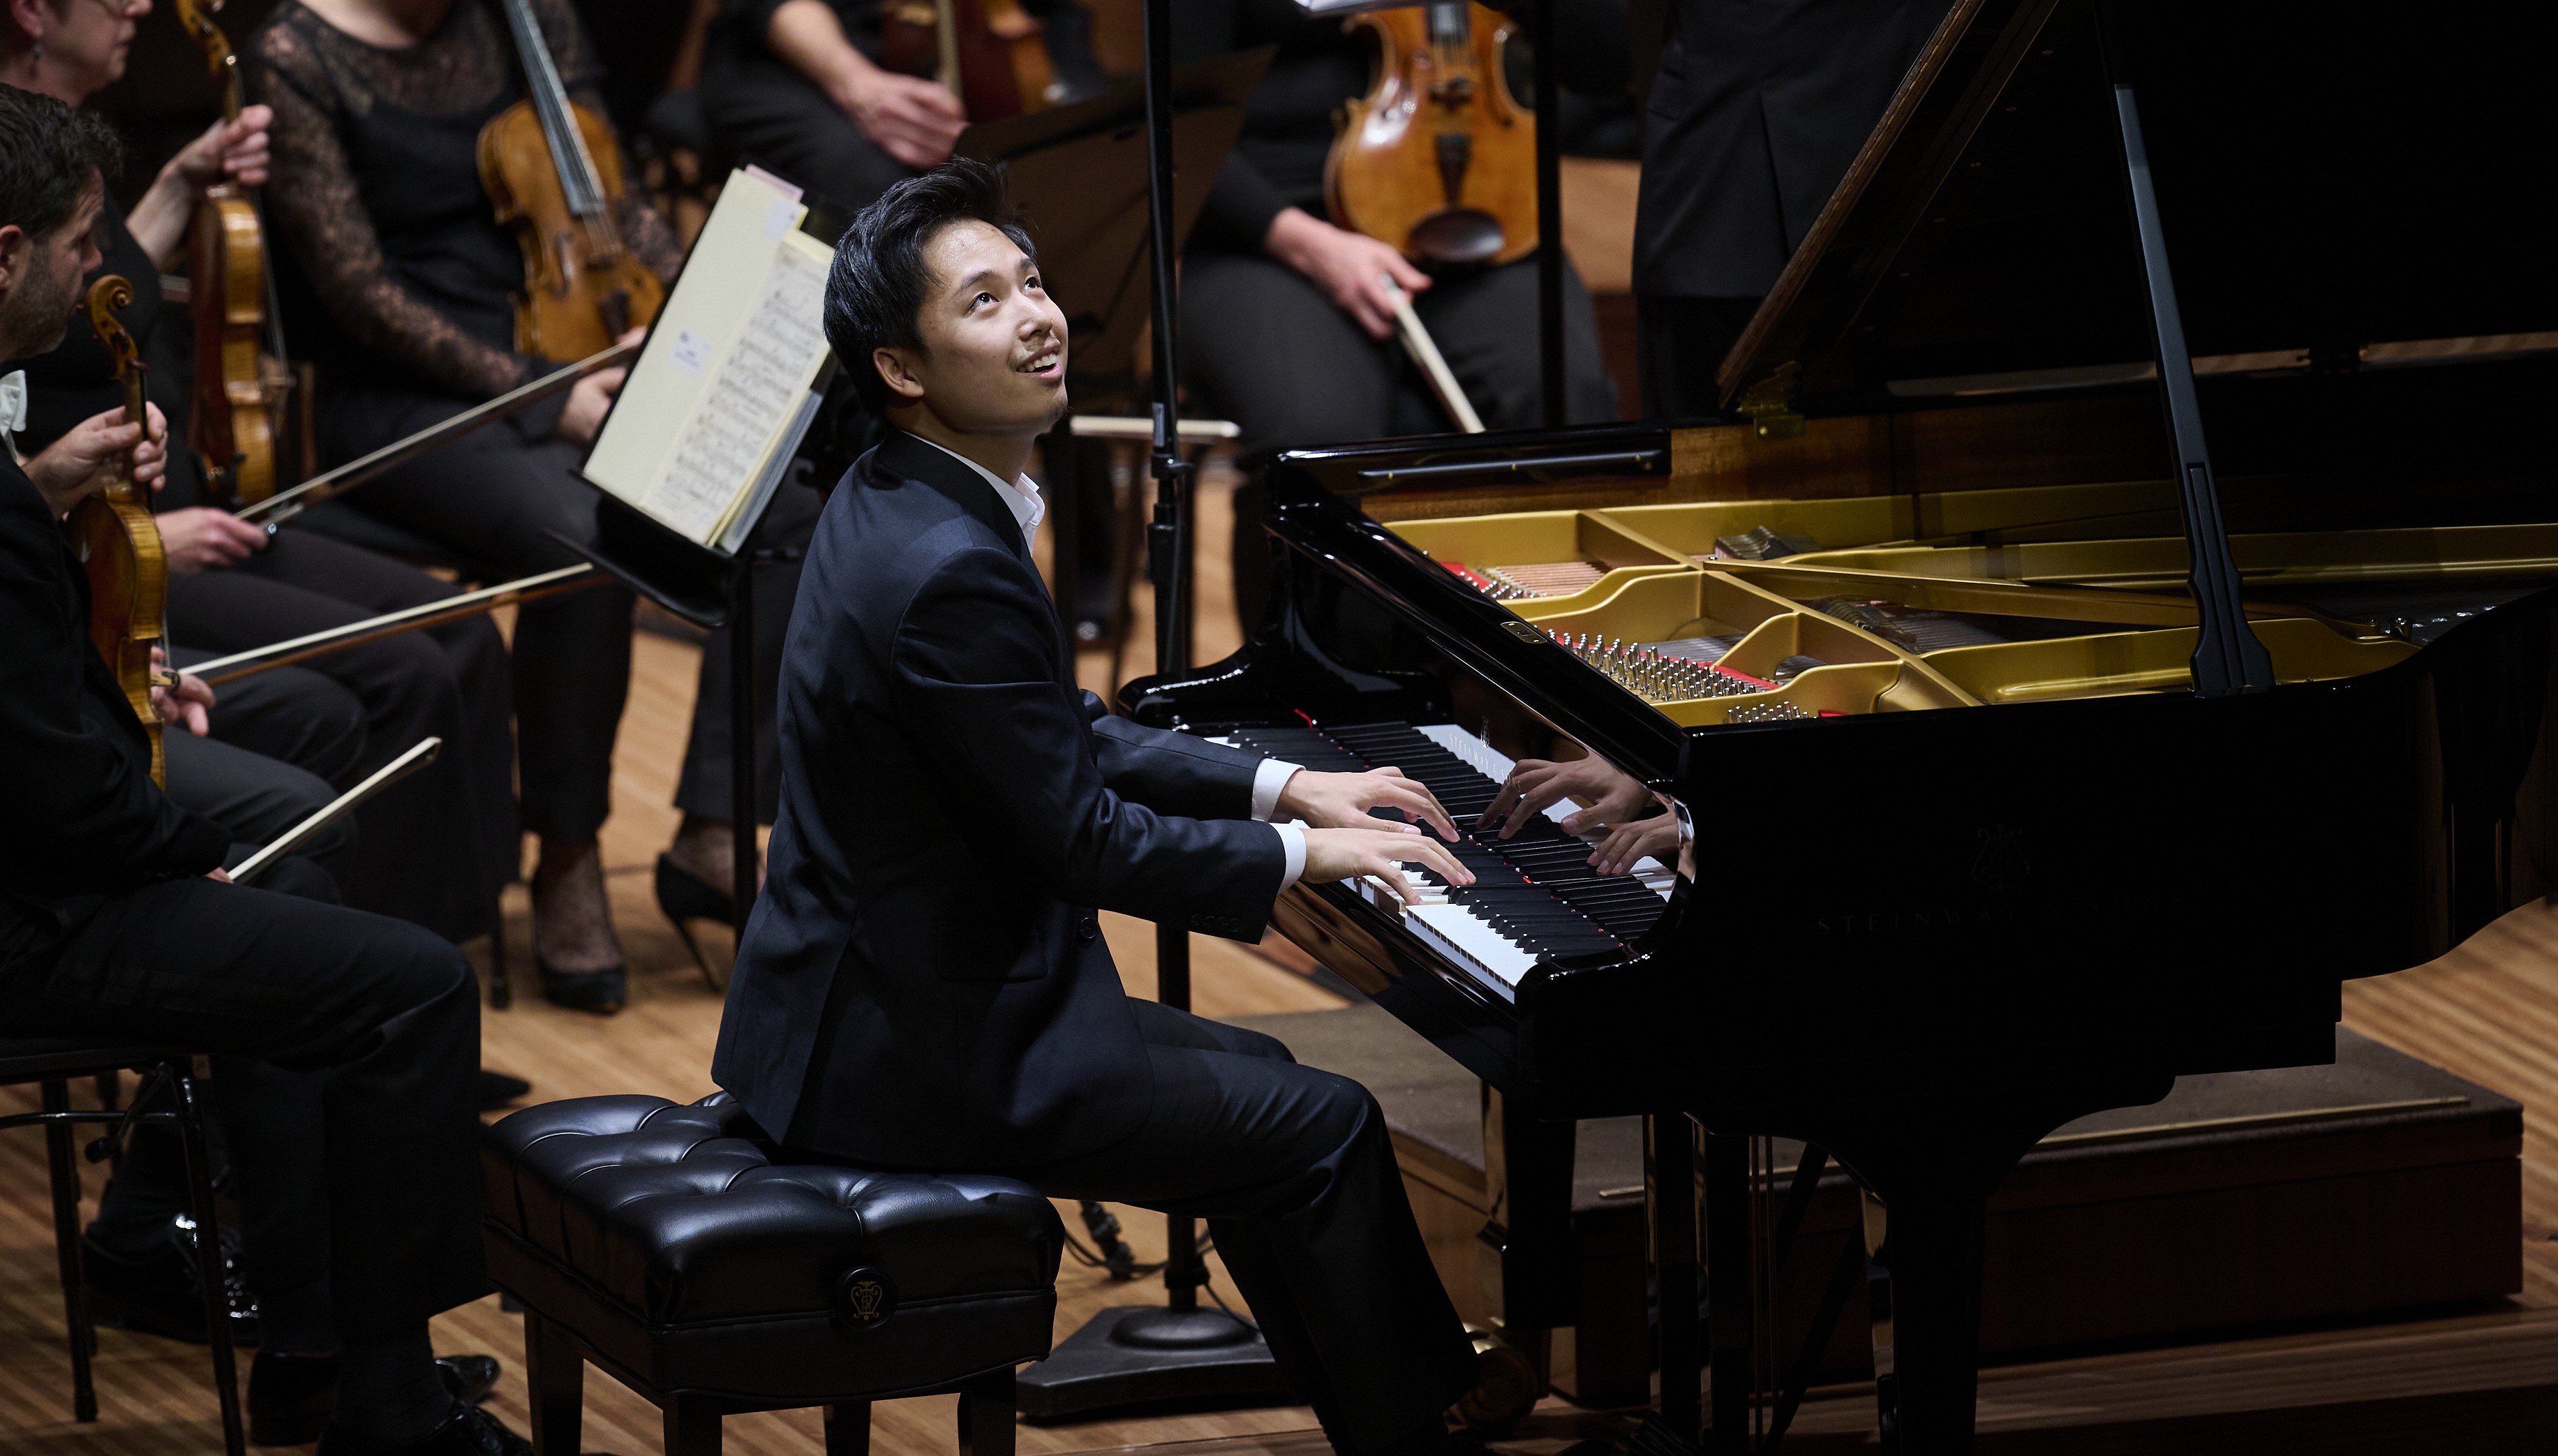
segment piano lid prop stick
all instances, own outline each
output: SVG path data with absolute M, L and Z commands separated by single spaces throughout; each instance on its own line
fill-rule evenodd
M 641 344 L 618 344 L 303 483 L 242 508 L 233 513 L 242 520 L 261 520 L 271 529 L 303 509 L 359 486 L 465 434 L 506 418 L 570 388 L 587 375 L 635 356 Z
M 187 670 L 213 686 L 386 636 L 421 629 L 497 607 L 552 595 L 600 583 L 592 563 L 579 563 L 518 579 L 202 662 Z
M 435 763 L 440 753 L 442 738 L 428 736 L 352 789 L 275 839 L 228 872 L 233 884 L 246 884 L 287 855 L 391 785 Z
M 1400 337 L 1406 351 L 1424 373 L 1438 399 L 1456 424 L 1466 433 L 1483 433 L 1486 428 L 1410 303 L 1409 295 L 1388 275 L 1379 276 L 1392 301 Z

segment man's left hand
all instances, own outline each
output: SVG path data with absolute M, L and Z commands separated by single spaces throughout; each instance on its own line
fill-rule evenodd
M 1429 824 L 1451 843 L 1460 837 L 1450 815 L 1426 787 L 1402 775 L 1398 769 L 1387 767 L 1360 773 L 1321 773 L 1302 769 L 1290 777 L 1278 799 L 1278 817 L 1302 819 L 1311 826 L 1331 828 L 1376 828 L 1379 822 L 1369 811 L 1378 807 L 1399 811 L 1408 822 Z
M 208 736 L 210 727 L 209 713 L 216 698 L 212 686 L 193 674 L 179 673 L 173 685 L 153 684 L 151 698 L 155 710 L 164 723 L 181 723 L 197 737 Z M 165 652 L 156 646 L 150 652 L 155 676 L 165 671 Z
M 121 408 L 107 411 L 81 422 L 24 464 L 24 470 L 58 517 L 128 468 L 135 483 L 157 491 L 166 471 L 167 421 L 158 407 L 151 404 L 147 432 L 126 423 Z

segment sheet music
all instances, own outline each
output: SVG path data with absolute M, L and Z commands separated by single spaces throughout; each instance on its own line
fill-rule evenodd
M 691 540 L 726 550 L 734 527 L 769 491 L 772 457 L 796 447 L 791 427 L 829 353 L 822 331 L 822 300 L 831 249 L 796 228 L 806 210 L 792 195 L 758 174 L 734 172 L 583 470 L 588 479 Z

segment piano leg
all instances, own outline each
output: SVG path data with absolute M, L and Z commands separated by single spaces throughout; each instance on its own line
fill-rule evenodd
M 1977 1193 L 1951 1188 L 1899 1197 L 1885 1209 L 1879 1263 L 1889 1280 L 1888 1313 L 1876 1325 L 1877 1392 L 1885 1449 L 1901 1456 L 1939 1456 L 1971 1450 L 1976 1402 L 1984 1199 Z
M 1542 1121 L 1528 1116 L 1489 1084 L 1483 1091 L 1483 1122 L 1490 1218 L 1480 1235 L 1478 1265 L 1485 1308 L 1496 1312 L 1498 1343 L 1486 1357 L 1517 1362 L 1506 1379 L 1488 1379 L 1478 1390 L 1483 1409 L 1461 1406 L 1461 1413 L 1489 1427 L 1507 1424 L 1525 1415 L 1549 1385 L 1553 1329 L 1578 1321 L 1579 1269 L 1571 1227 L 1571 1186 L 1576 1128 L 1572 1121 Z
M 1711 1419 L 1705 1449 L 1711 1456 L 1748 1456 L 1754 1380 L 1752 1362 L 1754 1323 L 1755 1250 L 1752 1235 L 1747 1137 L 1707 1132 L 1703 1138 L 1703 1202 L 1708 1299 L 1707 1341 L 1710 1354 Z
M 1700 1340 L 1696 1314 L 1699 1289 L 1696 1185 L 1696 1124 L 1683 1112 L 1645 1114 L 1645 1186 L 1649 1254 L 1655 1270 L 1658 1317 L 1659 1417 L 1669 1434 L 1687 1447 L 1696 1447 L 1700 1432 Z

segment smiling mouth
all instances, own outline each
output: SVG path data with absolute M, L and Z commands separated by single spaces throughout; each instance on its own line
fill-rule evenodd
M 1061 364 L 1064 351 L 1062 346 L 1055 346 L 1034 356 L 1024 364 L 1018 367 L 1018 371 L 1038 375 L 1048 374 L 1056 370 Z

